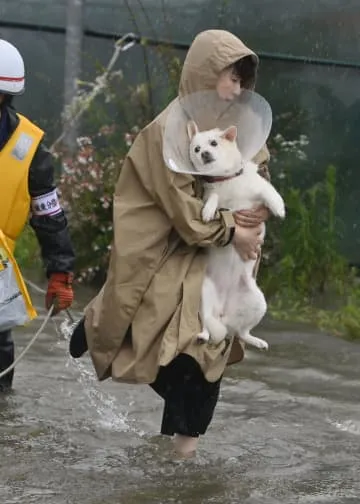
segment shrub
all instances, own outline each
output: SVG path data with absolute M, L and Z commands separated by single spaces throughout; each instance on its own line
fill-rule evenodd
M 103 281 L 107 268 L 113 233 L 112 221 L 113 195 L 115 184 L 120 172 L 124 157 L 129 147 L 132 143 L 139 129 L 135 127 L 121 139 L 117 137 L 117 128 L 113 125 L 101 128 L 99 132 L 92 136 L 77 138 L 77 150 L 74 155 L 70 157 L 58 151 L 57 156 L 62 166 L 62 173 L 58 185 L 59 192 L 64 209 L 68 213 L 71 236 L 76 252 L 76 277 L 79 282 Z M 117 138 L 118 148 L 117 152 L 109 150 L 105 147 Z

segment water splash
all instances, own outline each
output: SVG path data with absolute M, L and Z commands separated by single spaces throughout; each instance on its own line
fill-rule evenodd
M 131 426 L 127 414 L 120 412 L 116 403 L 117 399 L 109 393 L 99 389 L 98 382 L 94 371 L 89 369 L 84 363 L 69 357 L 65 366 L 75 368 L 79 377 L 77 381 L 83 385 L 84 392 L 89 399 L 89 403 L 98 414 L 100 418 L 99 424 L 105 429 L 116 430 L 123 432 L 137 432 L 135 428 Z M 66 318 L 59 326 L 54 322 L 57 334 L 68 343 L 72 333 L 80 318 L 74 322 Z
M 100 418 L 99 422 L 102 427 L 106 429 L 124 432 L 133 432 L 142 438 L 146 432 L 139 431 L 131 424 L 127 414 L 120 412 L 117 404 L 117 399 L 109 393 L 99 389 L 99 385 L 97 379 L 93 370 L 89 370 L 84 363 L 69 356 L 66 365 L 67 369 L 70 366 L 75 369 L 78 376 L 78 381 L 83 387 L 84 394 L 88 397 L 90 406 L 97 412 Z M 67 310 L 67 315 L 59 325 L 54 318 L 51 319 L 54 325 L 54 329 L 60 340 L 65 340 L 68 344 L 73 331 L 83 314 L 79 312 L 75 316 Z M 31 289 L 40 294 L 45 294 L 45 290 L 40 287 L 30 280 L 24 279 Z
M 334 427 L 340 431 L 359 436 L 360 434 L 360 422 L 354 421 L 353 420 L 337 421 L 332 420 L 328 419 L 329 423 Z

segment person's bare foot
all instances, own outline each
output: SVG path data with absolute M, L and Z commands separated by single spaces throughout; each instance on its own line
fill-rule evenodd
M 177 455 L 183 458 L 189 458 L 195 456 L 199 438 L 195 437 L 184 436 L 177 433 L 174 437 L 174 445 Z

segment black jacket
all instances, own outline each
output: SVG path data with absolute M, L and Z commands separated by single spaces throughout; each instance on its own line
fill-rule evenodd
M 63 211 L 55 215 L 47 216 L 43 216 L 31 215 L 30 224 L 36 234 L 41 250 L 41 254 L 46 268 L 46 272 L 48 277 L 55 272 L 73 272 L 75 257 L 67 225 L 67 220 Z M 49 193 L 56 188 L 54 177 L 54 169 L 52 155 L 41 142 L 34 156 L 29 170 L 28 185 L 29 193 L 32 198 Z M 19 124 L 19 119 L 14 109 L 7 105 L 4 111 L 7 115 L 7 137 L 0 147 L 0 151 Z

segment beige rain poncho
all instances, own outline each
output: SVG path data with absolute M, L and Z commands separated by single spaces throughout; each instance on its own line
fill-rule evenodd
M 150 383 L 155 380 L 160 366 L 166 366 L 178 353 L 186 353 L 198 361 L 208 381 L 216 381 L 222 374 L 226 365 L 243 359 L 243 350 L 237 341 L 230 345 L 224 342 L 217 346 L 197 343 L 196 336 L 200 331 L 199 310 L 202 284 L 206 263 L 206 246 L 223 246 L 228 241 L 234 222 L 231 212 L 221 212 L 213 222 L 204 225 L 201 219 L 201 188 L 191 175 L 175 174 L 166 167 L 162 153 L 162 138 L 168 107 L 138 135 L 126 158 L 115 189 L 113 218 L 114 238 L 107 280 L 102 289 L 86 308 L 85 328 L 90 353 L 98 378 L 102 380 L 112 376 L 113 380 L 129 383 Z M 226 31 L 210 30 L 197 35 L 190 48 L 185 61 L 180 81 L 179 96 L 200 90 L 214 89 L 219 75 L 224 68 L 249 55 L 258 58 L 239 39 Z M 268 161 L 268 152 L 265 147 L 255 159 L 260 164 Z M 132 325 L 132 337 L 127 336 L 127 329 Z

